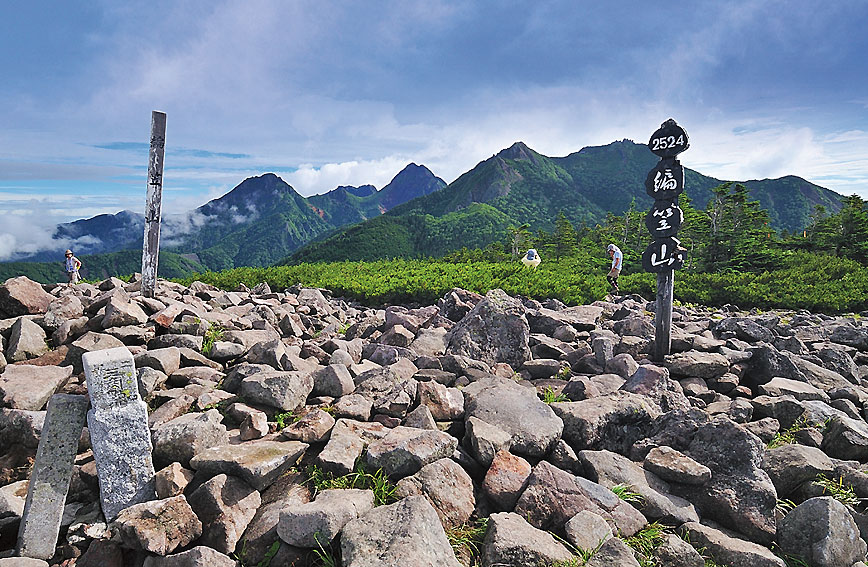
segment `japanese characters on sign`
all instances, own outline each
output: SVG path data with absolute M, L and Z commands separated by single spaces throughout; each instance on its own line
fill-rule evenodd
M 680 241 L 673 237 L 665 238 L 657 239 L 648 246 L 642 256 L 642 264 L 645 271 L 654 273 L 658 273 L 682 268 L 687 256 L 687 251 L 680 247 Z
M 663 158 L 649 173 L 646 178 L 645 185 L 647 194 L 656 200 L 669 200 L 674 199 L 684 191 L 684 172 L 683 168 L 678 160 L 671 158 Z
M 648 230 L 655 239 L 665 238 L 675 235 L 683 222 L 683 212 L 677 204 L 672 200 L 663 201 L 658 199 L 654 204 L 646 216 L 645 222 Z
M 675 156 L 689 148 L 687 132 L 670 118 L 650 137 L 648 148 L 661 159 L 646 177 L 645 186 L 647 194 L 655 200 L 653 205 L 646 217 L 646 226 L 654 240 L 643 253 L 642 262 L 645 271 L 659 273 L 681 268 L 687 258 L 687 252 L 675 237 L 683 221 L 683 212 L 678 205 L 677 198 L 684 190 L 684 169 Z

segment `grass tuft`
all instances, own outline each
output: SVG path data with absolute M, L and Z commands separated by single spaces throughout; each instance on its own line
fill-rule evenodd
M 563 394 L 557 394 L 552 387 L 547 387 L 542 391 L 543 399 L 544 403 L 549 404 L 558 402 L 562 402 L 569 401 L 569 398 Z
M 318 466 L 313 465 L 307 468 L 308 477 L 307 481 L 317 492 L 328 489 L 371 489 L 374 493 L 374 502 L 375 506 L 393 503 L 399 499 L 396 494 L 397 488 L 387 477 L 383 470 L 379 469 L 371 473 L 366 470 L 360 458 L 356 464 L 354 472 L 337 477 L 324 471 Z

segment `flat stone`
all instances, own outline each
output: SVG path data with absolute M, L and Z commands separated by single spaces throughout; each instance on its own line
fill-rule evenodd
M 374 493 L 370 490 L 348 489 L 329 489 L 319 493 L 313 502 L 299 503 L 282 511 L 277 526 L 277 533 L 282 540 L 295 547 L 315 548 L 328 546 L 348 522 L 365 514 L 374 508 Z
M 712 474 L 710 469 L 671 447 L 662 446 L 651 449 L 645 459 L 643 464 L 644 468 L 655 474 L 664 480 L 684 484 L 699 485 L 703 484 L 711 479 Z
M 460 567 L 435 510 L 423 496 L 409 496 L 394 504 L 375 508 L 363 516 L 346 524 L 341 533 L 341 553 L 344 567 L 371 567 L 375 565 L 400 565 L 404 567 Z
M 179 369 L 181 364 L 180 351 L 177 347 L 168 347 L 168 348 L 148 350 L 136 356 L 135 361 L 137 368 L 145 367 L 149 367 L 168 375 L 172 374 Z
M 604 518 L 590 511 L 580 511 L 565 524 L 564 529 L 567 540 L 574 546 L 579 549 L 586 550 L 592 550 L 596 549 L 604 542 L 613 537 L 613 533 L 611 528 Z
M 548 532 L 538 529 L 527 522 L 521 515 L 513 513 L 494 513 L 489 518 L 489 526 L 483 544 L 482 566 L 493 567 L 501 565 L 522 566 L 550 565 L 557 561 L 564 562 L 573 560 L 573 555 Z
M 187 467 L 193 457 L 212 447 L 224 445 L 230 442 L 226 427 L 221 423 L 223 417 L 217 409 L 211 409 L 202 413 L 188 413 L 164 423 L 155 429 L 152 436 L 153 446 L 153 457 L 158 464 L 165 465 L 176 461 Z
M 277 370 L 269 372 L 262 372 L 249 376 L 242 381 L 239 394 L 249 402 L 260 404 L 286 411 L 293 411 L 303 405 L 313 389 L 314 381 L 310 373 L 295 371 L 282 372 Z
M 198 546 L 184 552 L 163 557 L 155 556 L 150 556 L 144 559 L 143 567 L 237 567 L 237 562 L 228 556 L 206 546 Z
M 50 398 L 66 384 L 72 374 L 73 368 L 69 366 L 55 366 L 9 365 L 0 376 L 0 400 L 9 408 L 36 411 L 42 410 Z
M 457 447 L 457 439 L 443 432 L 410 428 L 399 426 L 391 430 L 381 439 L 374 441 L 368 446 L 367 459 L 367 464 L 375 469 L 382 468 L 387 476 L 400 478 L 416 473 L 424 466 L 444 457 L 450 457 Z
M 698 548 L 705 548 L 706 554 L 719 564 L 735 567 L 787 567 L 784 561 L 775 555 L 767 548 L 755 543 L 739 538 L 717 529 L 697 523 L 693 522 L 684 524 L 682 528 L 692 544 Z
M 164 499 L 182 494 L 184 490 L 193 478 L 194 472 L 183 467 L 178 462 L 174 462 L 166 467 L 155 473 L 155 489 L 157 499 Z
M 342 418 L 337 421 L 326 445 L 317 457 L 317 462 L 325 471 L 337 476 L 348 474 L 354 470 L 355 462 L 362 453 L 365 446 L 375 440 L 385 437 L 390 430 L 378 423 L 368 423 Z
M 245 442 L 237 445 L 224 445 L 207 449 L 193 457 L 190 462 L 191 467 L 197 471 L 211 476 L 223 473 L 239 477 L 257 490 L 261 491 L 268 487 L 278 477 L 288 469 L 295 465 L 307 449 L 309 445 L 295 441 L 279 442 L 265 439 Z

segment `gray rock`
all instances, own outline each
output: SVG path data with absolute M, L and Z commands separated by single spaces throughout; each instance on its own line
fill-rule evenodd
M 45 332 L 41 327 L 26 317 L 19 317 L 12 326 L 10 333 L 9 343 L 6 350 L 6 359 L 10 362 L 17 362 L 40 356 L 50 350 L 47 342 L 47 338 Z
M 178 461 L 184 466 L 188 466 L 192 458 L 207 449 L 228 443 L 229 439 L 226 427 L 221 423 L 222 416 L 217 409 L 211 409 L 203 413 L 190 413 L 182 415 L 161 425 L 154 430 L 152 438 L 154 447 L 153 456 L 158 465 L 164 466 L 174 461 Z
M 588 567 L 641 567 L 636 559 L 631 548 L 618 538 L 611 538 L 604 543 L 585 565 Z
M 306 411 L 300 419 L 282 430 L 281 434 L 283 438 L 300 441 L 306 443 L 318 443 L 326 440 L 335 424 L 335 419 L 328 413 L 320 409 L 317 408 Z
M 404 567 L 461 567 L 455 557 L 436 512 L 429 502 L 422 496 L 410 496 L 394 504 L 375 508 L 363 516 L 346 524 L 341 535 L 341 553 L 344 567 L 374 567 L 380 565 L 400 565 Z
M 293 546 L 308 548 L 327 547 L 348 522 L 365 514 L 374 508 L 374 495 L 372 490 L 346 489 L 331 489 L 320 492 L 314 501 L 305 503 L 298 503 L 282 511 L 277 526 L 277 533 L 282 540 Z
M 61 366 L 9 365 L 5 369 L 0 377 L 0 399 L 4 405 L 14 409 L 34 411 L 42 410 L 50 398 L 66 384 L 72 374 L 72 366 Z
M 465 406 L 465 416 L 474 417 L 497 427 L 510 434 L 511 438 L 510 450 L 517 455 L 532 457 L 540 457 L 548 453 L 552 446 L 562 434 L 564 424 L 551 407 L 539 400 L 534 388 L 526 388 L 509 379 L 496 377 L 479 380 L 464 388 Z
M 861 351 L 868 351 L 868 328 L 856 328 L 846 325 L 842 325 L 835 328 L 832 332 L 830 339 L 833 342 L 855 348 Z
M 697 523 L 683 524 L 682 528 L 692 545 L 698 548 L 705 548 L 706 554 L 719 564 L 734 567 L 787 567 L 784 561 L 775 555 L 767 548 L 752 542 L 741 539 L 715 528 Z
M 534 360 L 526 360 L 522 366 L 522 370 L 527 372 L 532 379 L 549 378 L 558 374 L 561 369 L 562 365 L 561 361 L 550 359 L 534 359 Z
M 503 430 L 480 419 L 471 416 L 466 419 L 465 427 L 464 445 L 478 462 L 486 467 L 490 465 L 496 453 L 502 449 L 509 450 L 512 442 L 512 435 Z
M 388 416 L 396 418 L 403 418 L 416 399 L 417 389 L 417 381 L 410 379 L 396 383 L 386 392 L 374 399 L 372 408 L 374 413 Z
M 868 548 L 860 536 L 859 529 L 845 506 L 831 497 L 817 497 L 808 500 L 797 506 L 782 519 L 778 531 L 778 541 L 783 551 L 801 558 L 815 567 L 828 567 L 849 565 L 865 559 Z
M 457 440 L 448 434 L 438 431 L 424 430 L 399 426 L 389 431 L 382 439 L 375 440 L 368 447 L 367 458 L 367 464 L 375 469 L 383 469 L 386 475 L 395 478 L 399 478 L 413 474 L 420 470 L 423 466 L 445 457 L 451 457 L 457 446 Z
M 771 343 L 775 340 L 775 336 L 773 332 L 748 318 L 738 317 L 730 317 L 719 321 L 713 326 L 713 331 L 719 335 L 723 332 L 733 332 L 738 339 L 752 343 L 759 342 Z
M 572 475 L 543 461 L 534 468 L 526 487 L 515 506 L 515 512 L 528 520 L 531 524 L 540 529 L 559 529 L 578 512 L 585 510 L 593 512 L 603 517 L 616 529 L 628 537 L 639 531 L 647 522 L 643 515 L 608 489 L 589 480 Z
M 168 347 L 168 348 L 148 350 L 136 356 L 135 360 L 137 368 L 148 367 L 159 371 L 167 375 L 170 375 L 179 369 L 181 365 L 181 357 L 180 350 L 176 347 Z
M 196 516 L 202 523 L 203 528 L 199 543 L 225 553 L 235 552 L 236 545 L 261 504 L 260 493 L 238 478 L 221 474 L 211 478 L 192 493 L 189 498 L 189 503 Z
M 144 324 L 149 318 L 138 304 L 117 296 L 110 299 L 106 306 L 105 315 L 102 320 L 101 325 L 102 329 L 107 329 L 111 327 L 115 327 Z
M 426 405 L 419 405 L 417 408 L 408 413 L 402 422 L 405 427 L 412 427 L 422 429 L 427 429 L 434 430 L 438 429 L 437 425 L 431 412 Z
M 540 333 L 552 336 L 559 327 L 566 325 L 573 327 L 577 331 L 591 331 L 595 329 L 598 321 L 603 312 L 601 307 L 589 305 L 581 305 L 567 308 L 562 310 L 555 310 L 544 308 L 527 310 L 527 318 L 534 333 Z
M 822 448 L 825 453 L 834 458 L 849 460 L 868 460 L 868 425 L 861 419 L 856 420 L 840 412 L 831 416 L 823 434 Z M 806 404 L 817 404 L 822 402 L 806 402 Z M 819 422 L 823 420 L 815 419 Z
M 775 535 L 774 510 L 777 498 L 775 489 L 767 473 L 761 468 L 765 447 L 759 439 L 725 417 L 714 417 L 712 421 L 698 428 L 685 453 L 695 460 L 711 469 L 713 478 L 707 483 L 699 486 L 673 485 L 673 490 L 694 504 L 702 517 L 714 520 L 724 526 L 738 531 L 754 541 L 768 544 Z M 736 460 L 732 455 L 740 455 Z
M 563 420 L 563 439 L 576 449 L 604 449 L 623 454 L 639 439 L 645 436 L 644 432 L 649 429 L 653 420 L 660 415 L 659 408 L 645 396 L 621 391 L 615 393 L 576 402 L 561 402 L 550 404 L 551 409 Z
M 729 362 L 726 357 L 720 354 L 696 351 L 688 351 L 686 352 L 667 355 L 665 365 L 673 375 L 680 376 L 694 376 L 706 379 L 715 378 L 721 376 L 729 371 Z
M 671 447 L 663 446 L 651 449 L 645 459 L 643 464 L 644 468 L 655 474 L 663 480 L 683 484 L 700 485 L 708 482 L 711 478 L 712 474 L 710 469 Z
M 335 417 L 346 418 L 361 421 L 368 421 L 371 416 L 373 408 L 373 401 L 359 394 L 352 394 L 340 397 L 334 404 Z
M 594 337 L 591 342 L 591 346 L 596 362 L 601 368 L 605 368 L 606 362 L 614 357 L 614 349 L 616 341 L 615 336 L 604 335 Z
M 45 313 L 49 305 L 55 298 L 44 290 L 40 284 L 24 276 L 7 279 L 0 287 L 0 318 L 4 319 L 23 315 Z
M 205 546 L 198 546 L 184 552 L 163 557 L 156 556 L 150 556 L 144 559 L 143 567 L 236 567 L 237 563 L 234 559 L 215 550 Z
M 681 385 L 675 380 L 670 379 L 668 369 L 652 365 L 637 366 L 633 373 L 627 377 L 627 381 L 621 386 L 621 390 L 636 394 L 640 394 L 652 399 L 663 412 L 667 412 L 677 409 L 688 409 L 690 404 L 683 392 Z
M 668 567 L 705 567 L 706 563 L 703 557 L 688 543 L 675 534 L 665 534 L 663 543 L 654 552 L 654 556 L 660 565 Z
M 122 348 L 126 348 L 124 344 L 118 339 L 110 335 L 89 331 L 69 344 L 69 349 L 65 360 L 65 364 L 71 364 L 74 368 L 73 373 L 77 374 L 83 371 L 82 362 L 82 358 L 86 353 L 109 349 Z
M 582 462 L 586 478 L 610 489 L 617 485 L 625 485 L 641 496 L 641 501 L 634 504 L 649 519 L 660 519 L 677 524 L 699 520 L 699 516 L 691 503 L 672 494 L 669 485 L 650 471 L 645 470 L 625 457 L 608 451 L 581 451 L 578 456 Z
M 536 567 L 540 565 L 550 565 L 558 561 L 569 561 L 573 559 L 572 554 L 550 534 L 534 527 L 518 514 L 512 513 L 497 513 L 490 516 L 488 529 L 483 544 L 482 566 L 487 567 L 497 567 L 503 565 L 514 567 Z
M 45 561 L 39 559 L 23 557 L 8 557 L 4 558 L 0 558 L 0 567 L 49 567 L 49 564 Z
M 482 490 L 498 510 L 505 511 L 512 511 L 525 487 L 532 472 L 532 467 L 525 459 L 511 454 L 506 450 L 502 449 L 496 453 L 489 467 L 482 485 Z
M 564 527 L 566 538 L 571 544 L 577 548 L 584 550 L 592 550 L 596 549 L 604 542 L 614 536 L 611 528 L 604 518 L 590 511 L 580 511 L 568 521 Z
M 418 383 L 416 394 L 418 404 L 427 406 L 435 420 L 443 421 L 461 419 L 464 414 L 464 396 L 461 391 L 455 388 L 448 388 L 443 385 L 433 381 Z
M 313 378 L 314 384 L 312 392 L 315 395 L 324 395 L 338 398 L 352 393 L 355 388 L 355 384 L 351 375 L 346 365 L 338 364 L 331 364 L 313 373 Z M 345 351 L 335 351 L 336 353 Z
M 427 356 L 439 356 L 445 354 L 448 343 L 448 331 L 444 328 L 439 327 L 433 328 L 420 329 L 415 338 L 408 348 L 420 355 Z
M 606 361 L 605 366 L 605 371 L 608 373 L 616 374 L 626 379 L 634 375 L 634 374 L 640 367 L 630 354 L 623 353 L 616 355 L 612 358 Z
M 500 289 L 488 291 L 485 298 L 476 305 L 450 332 L 448 353 L 465 356 L 485 362 L 490 365 L 500 362 L 509 363 L 513 368 L 517 368 L 532 357 L 528 343 L 530 328 L 525 315 L 525 310 L 520 301 L 509 296 Z
M 202 533 L 202 525 L 183 495 L 166 499 L 150 501 L 132 505 L 122 510 L 113 523 L 125 546 L 163 556 L 196 540 Z
M 282 474 L 297 463 L 309 446 L 296 441 L 279 442 L 265 439 L 250 441 L 237 445 L 225 445 L 205 450 L 193 457 L 190 462 L 191 467 L 200 473 L 212 476 L 223 473 L 238 477 L 260 492 L 268 487 Z
M 375 440 L 383 438 L 390 430 L 378 423 L 368 423 L 346 419 L 339 419 L 332 430 L 329 441 L 317 457 L 317 462 L 325 470 L 337 476 L 348 474 L 354 470 L 355 463 L 366 445 Z
M 760 394 L 770 396 L 780 396 L 789 395 L 798 400 L 816 400 L 829 401 L 829 396 L 822 390 L 806 382 L 779 377 L 774 377 L 769 382 L 760 385 L 758 389 Z
M 239 393 L 248 402 L 260 404 L 286 411 L 293 411 L 303 405 L 313 389 L 314 382 L 311 374 L 297 371 L 269 371 L 253 374 L 243 379 Z
M 398 482 L 396 495 L 403 498 L 407 496 L 418 495 L 424 496 L 432 505 L 437 512 L 443 526 L 447 528 L 459 527 L 467 522 L 474 511 L 476 504 L 473 481 L 460 465 L 448 458 L 444 458 L 424 466 L 415 474 L 405 478 Z
M 157 499 L 163 499 L 175 496 L 181 494 L 193 478 L 194 472 L 181 466 L 180 463 L 174 462 L 155 473 L 155 488 Z
M 788 498 L 803 483 L 813 481 L 820 474 L 830 474 L 834 469 L 834 463 L 820 449 L 797 444 L 789 444 L 777 448 L 766 450 L 764 456 L 762 466 L 775 486 L 778 498 Z
M 823 366 L 841 375 L 849 381 L 859 384 L 859 370 L 854 360 L 849 354 L 839 347 L 837 348 L 823 348 L 818 350 L 816 354 L 823 362 Z

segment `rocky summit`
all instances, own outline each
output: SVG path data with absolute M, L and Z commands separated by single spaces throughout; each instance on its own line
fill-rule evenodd
M 868 479 L 868 327 L 860 317 L 679 306 L 673 312 L 672 351 L 663 361 L 651 362 L 654 304 L 634 295 L 577 307 L 510 296 L 498 289 L 482 295 L 454 288 L 434 305 L 369 307 L 301 286 L 275 292 L 266 284 L 230 290 L 160 281 L 154 299 L 142 296 L 139 281 L 105 280 L 98 285 L 46 286 L 18 277 L 0 289 L 0 565 L 106 567 L 232 566 L 457 567 L 611 566 L 864 567 L 866 558 Z

